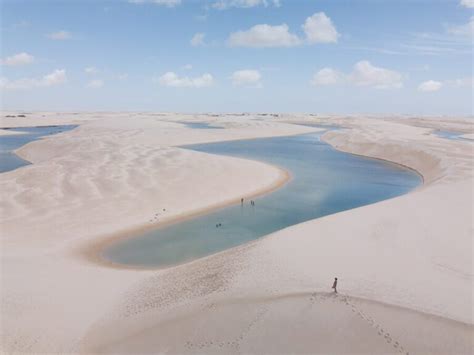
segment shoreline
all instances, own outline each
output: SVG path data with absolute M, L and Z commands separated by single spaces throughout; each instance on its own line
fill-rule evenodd
M 164 267 L 144 267 L 128 265 L 113 262 L 102 257 L 102 251 L 112 244 L 124 240 L 136 238 L 141 234 L 154 230 L 158 230 L 162 228 L 207 214 L 214 212 L 220 209 L 235 205 L 240 203 L 240 198 L 232 199 L 221 201 L 206 207 L 172 217 L 162 222 L 139 226 L 106 236 L 101 237 L 100 241 L 90 243 L 90 241 L 84 246 L 79 248 L 76 253 L 82 258 L 98 265 L 110 268 L 143 271 L 159 271 L 172 268 L 193 262 L 193 261 L 205 258 L 233 248 L 223 250 L 219 252 L 210 254 L 203 257 Z M 279 170 L 279 177 L 269 186 L 243 196 L 244 199 L 255 198 L 271 193 L 287 184 L 292 178 L 291 173 L 277 166 L 266 163 L 263 163 Z
M 360 157 L 373 159 L 379 161 L 400 166 L 409 170 L 413 172 L 420 177 L 421 181 L 420 185 L 406 193 L 399 196 L 403 196 L 411 193 L 425 187 L 425 181 L 426 181 L 425 177 L 421 172 L 414 168 L 404 164 L 386 159 L 368 155 L 360 154 L 343 149 L 334 145 L 329 141 L 324 138 L 329 131 L 320 136 L 325 143 L 329 145 L 334 149 L 338 151 Z M 400 197 L 397 196 L 393 198 Z
M 296 225 L 291 225 L 253 240 L 248 241 L 242 244 L 194 259 L 162 267 L 157 267 L 135 266 L 117 263 L 107 259 L 102 256 L 102 251 L 117 242 L 129 239 L 133 239 L 144 233 L 165 228 L 171 225 L 179 223 L 240 203 L 239 198 L 219 202 L 210 206 L 176 216 L 162 222 L 154 223 L 151 225 L 144 225 L 135 227 L 103 237 L 98 242 L 94 242 L 90 245 L 79 248 L 79 255 L 89 261 L 99 265 L 111 268 L 142 271 L 160 271 L 169 269 L 191 263 L 197 260 L 203 259 L 233 249 L 248 245 L 271 236 L 273 234 Z M 390 198 L 389 200 L 416 192 L 425 187 L 425 179 L 422 173 L 411 167 L 387 159 L 379 158 L 368 155 L 359 154 L 339 149 L 325 139 L 324 136 L 332 131 L 328 130 L 320 136 L 323 142 L 338 151 L 360 157 L 374 160 L 405 168 L 415 173 L 422 180 L 418 186 L 404 194 Z M 279 178 L 267 188 L 263 188 L 254 193 L 242 197 L 245 199 L 254 198 L 271 193 L 287 184 L 291 180 L 292 176 L 290 172 L 282 168 L 263 161 L 248 159 L 243 159 L 262 163 L 277 168 L 280 172 Z M 351 209 L 337 212 L 332 214 L 358 209 L 369 205 L 364 205 Z M 255 139 L 265 139 L 263 138 L 252 138 L 250 139 L 240 139 L 236 141 L 243 141 Z M 325 217 L 325 216 L 302 222 L 304 223 L 316 220 Z M 373 205 L 387 200 L 387 199 L 368 204 Z M 178 147 L 186 149 L 186 145 Z

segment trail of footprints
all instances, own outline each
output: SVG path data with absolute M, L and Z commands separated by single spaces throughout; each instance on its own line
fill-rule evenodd
M 355 305 L 348 301 L 347 297 L 343 297 L 339 300 L 346 305 L 352 309 L 350 310 L 365 321 L 372 327 L 376 330 L 378 335 L 383 337 L 387 343 L 392 345 L 398 352 L 404 354 L 409 355 L 409 352 L 404 349 L 400 342 L 392 338 L 389 332 L 383 329 L 381 325 L 376 322 L 373 318 L 367 315 Z
M 186 341 L 185 347 L 190 350 L 203 349 L 211 347 L 217 347 L 222 348 L 226 347 L 234 349 L 235 351 L 239 351 L 240 345 L 244 338 L 257 323 L 261 320 L 268 310 L 265 308 L 260 308 L 255 316 L 247 325 L 241 332 L 237 337 L 232 340 L 219 342 L 210 340 L 205 342 L 198 343 L 194 343 L 190 341 Z M 210 308 L 213 308 L 214 304 L 210 304 Z
M 310 298 L 310 308 L 319 300 L 326 300 L 330 297 L 333 302 L 340 302 L 351 308 L 352 312 L 365 321 L 373 328 L 376 330 L 378 335 L 383 337 L 387 343 L 392 345 L 396 351 L 402 354 L 409 355 L 409 353 L 400 343 L 400 342 L 392 338 L 389 332 L 383 329 L 381 325 L 376 322 L 373 318 L 367 315 L 354 304 L 349 301 L 347 297 L 335 295 L 325 295 L 313 293 Z M 217 342 L 209 341 L 198 343 L 194 343 L 188 340 L 185 345 L 187 349 L 191 350 L 202 349 L 217 346 L 220 348 L 229 347 L 237 351 L 239 350 L 241 342 L 250 331 L 255 324 L 259 322 L 268 311 L 265 307 L 258 310 L 256 315 L 235 339 L 225 342 Z M 215 304 L 212 304 L 208 307 L 213 308 Z

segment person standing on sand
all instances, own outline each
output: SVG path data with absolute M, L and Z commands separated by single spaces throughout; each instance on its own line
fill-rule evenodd
M 337 277 L 336 277 L 333 283 L 332 289 L 334 289 L 334 292 L 337 293 L 337 284 L 338 280 Z

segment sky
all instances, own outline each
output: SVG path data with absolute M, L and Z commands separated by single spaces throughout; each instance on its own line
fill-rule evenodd
M 1 0 L 1 50 L 0 75 L 1 105 L 4 110 L 228 112 L 294 112 L 346 114 L 350 113 L 444 115 L 473 115 L 473 58 L 474 0 L 126 0 Z

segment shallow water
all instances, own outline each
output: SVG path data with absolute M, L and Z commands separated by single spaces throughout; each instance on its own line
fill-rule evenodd
M 181 263 L 209 255 L 247 242 L 292 225 L 323 216 L 390 198 L 406 193 L 421 183 L 421 177 L 413 171 L 394 164 L 340 152 L 320 140 L 320 132 L 295 136 L 215 143 L 188 146 L 184 148 L 203 152 L 241 157 L 262 161 L 279 166 L 291 172 L 293 178 L 283 187 L 273 192 L 255 199 L 255 206 L 251 205 L 249 200 L 244 201 L 244 205 L 239 204 L 220 209 L 218 211 L 149 232 L 137 237 L 115 243 L 103 251 L 102 257 L 116 263 L 135 266 L 162 267 Z
M 1 173 L 13 170 L 23 166 L 31 164 L 31 163 L 18 157 L 13 151 L 28 143 L 41 138 L 42 137 L 55 134 L 73 129 L 77 127 L 77 125 L 61 125 L 57 126 L 27 127 L 4 128 L 7 130 L 22 132 L 22 134 L 0 136 L 0 173 Z
M 470 142 L 474 142 L 474 140 L 467 138 L 461 136 L 465 134 L 466 133 L 450 131 L 440 130 L 433 131 L 438 137 L 455 140 L 461 140 Z
M 178 123 L 182 124 L 188 127 L 188 128 L 199 129 L 223 129 L 223 127 L 215 126 L 206 122 L 198 122 L 182 121 L 178 121 Z

